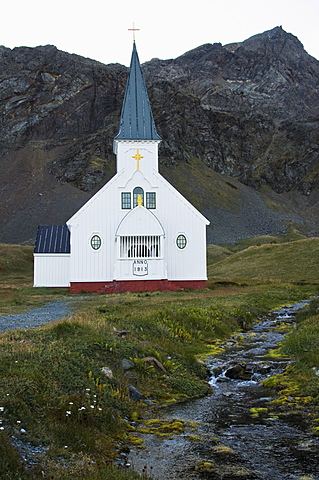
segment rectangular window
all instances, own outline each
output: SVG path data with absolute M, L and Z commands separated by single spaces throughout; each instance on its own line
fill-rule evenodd
M 120 236 L 120 258 L 161 258 L 161 247 L 160 236 L 150 235 L 139 235 L 135 236 Z
M 121 193 L 122 209 L 131 209 L 131 193 L 129 192 L 123 192 Z
M 151 209 L 156 209 L 156 193 L 154 192 L 147 192 L 146 195 L 146 208 Z

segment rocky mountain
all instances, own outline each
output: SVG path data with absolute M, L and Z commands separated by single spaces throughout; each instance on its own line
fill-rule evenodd
M 159 151 L 161 173 L 211 220 L 208 242 L 232 242 L 238 238 L 261 234 L 283 233 L 290 221 L 306 234 L 319 236 L 319 62 L 308 54 L 296 37 L 278 27 L 232 45 L 210 44 L 203 45 L 175 59 L 165 60 L 154 59 L 142 65 L 158 132 L 163 139 Z M 0 242 L 33 242 L 37 224 L 63 223 L 115 173 L 115 158 L 112 152 L 112 141 L 118 130 L 120 114 L 128 68 L 118 64 L 104 65 L 95 61 L 60 51 L 52 45 L 33 48 L 22 47 L 11 49 L 0 47 Z

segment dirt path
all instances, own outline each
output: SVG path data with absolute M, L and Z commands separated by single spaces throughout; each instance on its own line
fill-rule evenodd
M 25 313 L 0 316 L 0 332 L 2 332 L 14 329 L 24 329 L 37 327 L 46 323 L 49 323 L 62 318 L 71 314 L 73 309 L 74 303 L 73 299 L 68 297 L 64 297 L 49 303 L 48 303 L 41 307 L 35 307 L 30 309 Z

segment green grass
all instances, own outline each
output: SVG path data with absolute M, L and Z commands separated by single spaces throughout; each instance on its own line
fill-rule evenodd
M 300 240 L 308 238 L 298 230 L 293 223 L 290 223 L 287 228 L 287 232 L 283 235 L 266 235 L 249 238 L 236 240 L 235 244 L 222 245 L 222 246 L 233 253 L 244 250 L 252 246 L 259 246 L 267 244 L 278 244 L 290 242 Z
M 16 245 L 12 245 L 0 243 L 0 316 L 23 311 L 27 308 L 44 303 L 57 295 L 65 295 L 69 293 L 68 290 L 60 289 L 38 288 L 36 289 L 31 286 L 33 283 L 33 247 L 29 246 Z
M 264 381 L 265 386 L 271 387 L 277 390 L 277 396 L 272 404 L 276 409 L 280 409 L 282 414 L 293 412 L 303 415 L 307 420 L 314 433 L 319 435 L 319 430 L 318 426 L 319 420 L 319 299 L 315 298 L 307 308 L 296 315 L 297 327 L 286 336 L 276 354 L 287 356 L 294 361 L 282 374 L 276 375 Z
M 13 245 L 0 243 L 0 282 L 5 285 L 11 285 L 25 283 L 27 284 L 32 282 L 33 272 L 33 247 L 29 246 Z
M 298 385 L 297 396 L 312 396 L 315 403 L 319 406 L 319 298 L 313 300 L 306 309 L 298 313 L 296 318 L 297 324 L 297 328 L 287 335 L 284 340 L 282 345 L 279 350 L 279 353 L 286 355 L 293 359 L 295 363 L 291 368 L 294 378 Z
M 234 253 L 230 250 L 221 246 L 215 245 L 207 245 L 207 264 L 208 266 L 214 264 L 227 258 Z
M 0 408 L 0 420 L 5 427 L 0 433 L 0 465 L 7 478 L 35 478 L 44 472 L 44 478 L 138 479 L 135 473 L 110 468 L 110 463 L 120 450 L 128 448 L 134 439 L 134 426 L 127 420 L 135 420 L 144 414 L 146 406 L 129 398 L 129 383 L 158 405 L 204 394 L 209 390 L 206 380 L 206 369 L 197 359 L 214 350 L 220 339 L 227 338 L 232 332 L 249 328 L 258 317 L 280 306 L 307 298 L 318 292 L 318 240 L 303 240 L 292 242 L 251 247 L 237 254 L 218 246 L 208 246 L 208 258 L 210 277 L 207 289 L 198 291 L 126 293 L 115 295 L 89 295 L 79 301 L 74 316 L 36 329 L 11 331 L 0 335 Z M 12 265 L 12 274 L 3 279 L 11 278 L 11 283 L 0 284 L 0 312 L 18 312 L 32 305 L 49 301 L 65 291 L 32 288 L 32 252 L 16 246 L 3 246 L 1 264 Z M 38 454 L 38 464 L 26 470 L 10 441 L 11 435 L 31 444 L 45 447 L 45 454 Z M 304 369 L 313 373 L 312 367 L 317 358 L 312 352 L 317 344 L 309 342 L 308 363 L 303 361 Z M 314 340 L 317 334 L 317 327 L 309 325 L 305 319 L 302 347 L 308 337 Z M 133 368 L 127 372 L 122 367 L 122 359 L 130 359 Z M 111 369 L 113 375 L 110 379 L 102 372 L 103 366 Z M 291 349 L 296 348 L 292 335 L 289 355 L 295 355 Z M 145 357 L 153 357 L 157 362 L 145 363 Z M 20 271 L 14 255 L 22 258 Z M 126 335 L 118 335 L 122 331 L 127 331 Z M 156 366 L 159 361 L 164 370 Z
M 267 244 L 259 246 L 252 246 L 231 256 L 225 260 L 209 266 L 208 271 L 209 278 L 212 282 L 218 279 L 238 281 L 244 280 L 262 282 L 286 281 L 291 282 L 319 283 L 319 238 L 314 239 L 306 239 L 280 244 Z

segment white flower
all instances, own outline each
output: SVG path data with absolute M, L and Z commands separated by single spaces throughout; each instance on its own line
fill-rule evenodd
M 17 423 L 20 424 L 22 422 L 18 420 Z
M 4 411 L 4 407 L 0 407 L 0 412 L 3 412 Z
M 66 415 L 71 415 L 71 411 L 66 411 Z
M 69 402 L 69 405 L 73 405 L 73 402 Z
M 0 430 L 4 430 L 4 427 L 2 426 L 1 425 Z
M 90 406 L 93 410 L 95 407 L 94 405 L 90 405 Z

